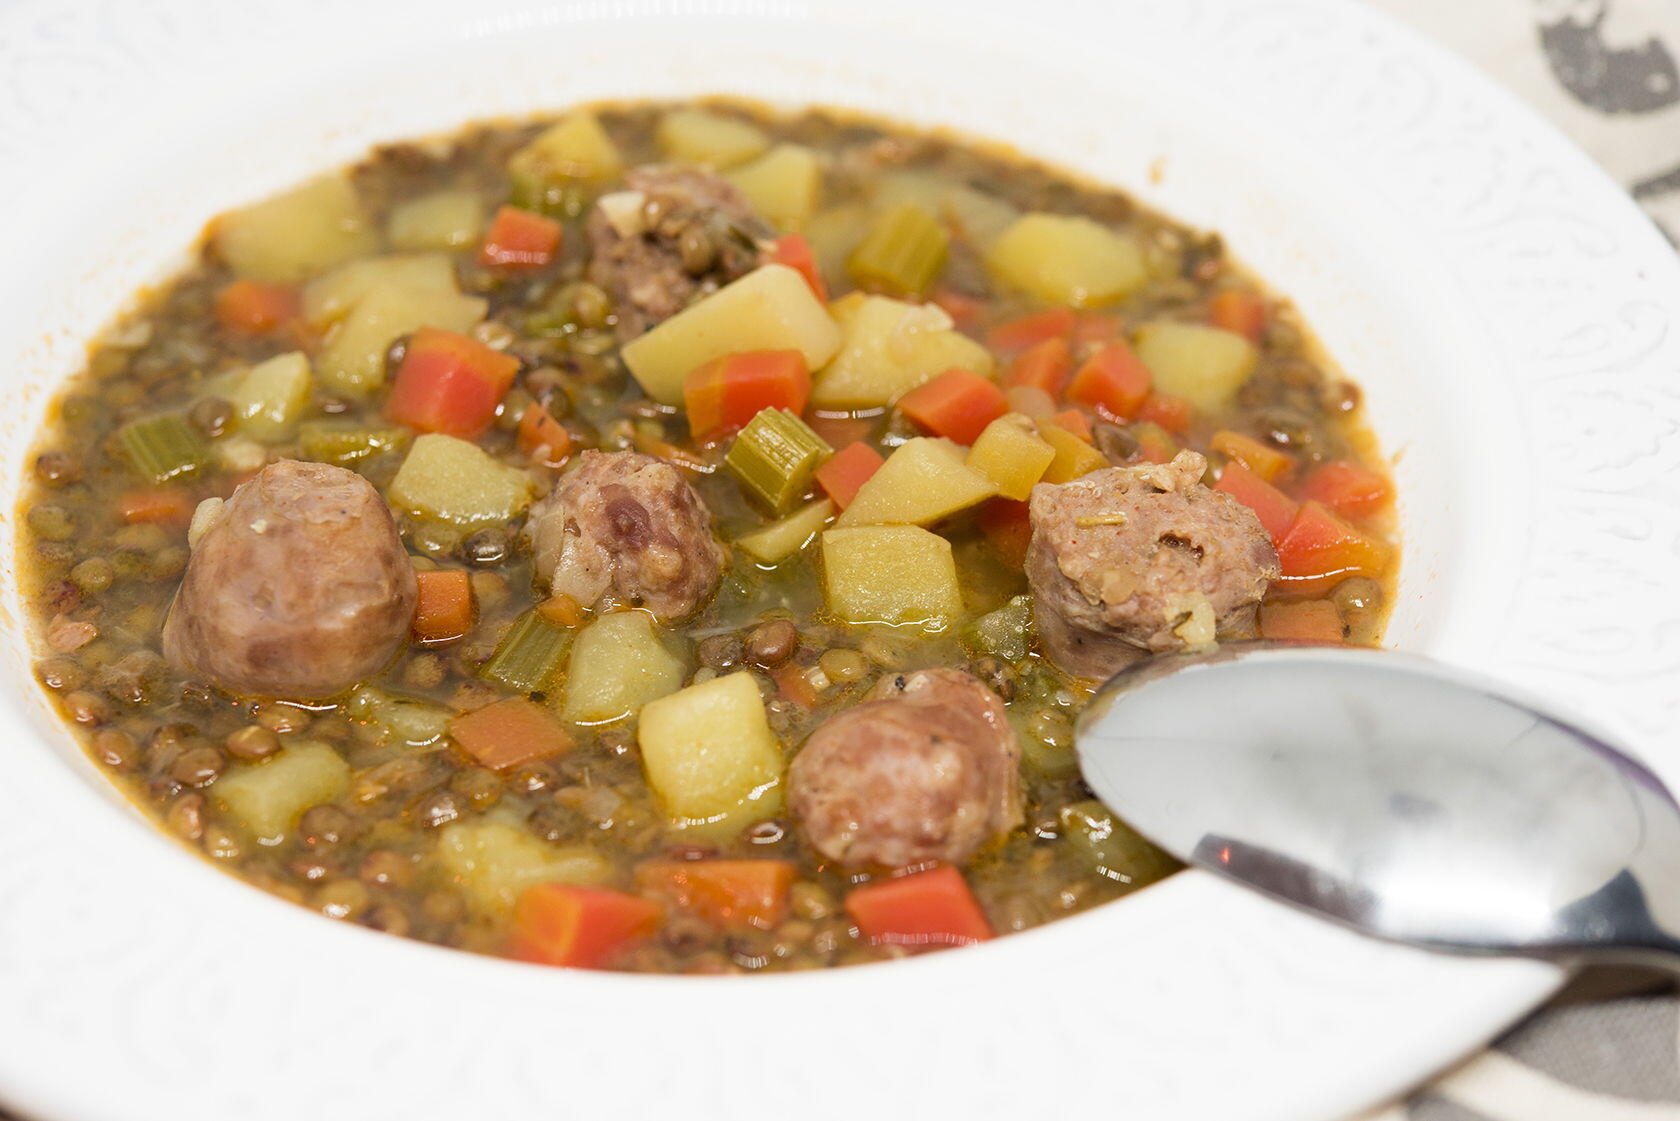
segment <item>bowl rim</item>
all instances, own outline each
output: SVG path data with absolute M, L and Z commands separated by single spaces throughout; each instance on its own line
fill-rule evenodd
M 1538 243 L 1580 232 L 1571 223 L 1584 214 L 1596 236 L 1578 250 L 1590 260 L 1605 297 L 1574 309 L 1572 327 L 1609 329 L 1613 340 L 1596 350 L 1544 353 L 1489 328 L 1486 343 L 1514 383 L 1523 369 L 1539 383 L 1616 381 L 1616 400 L 1603 407 L 1645 409 L 1672 418 L 1674 405 L 1651 402 L 1664 370 L 1680 367 L 1675 332 L 1666 330 L 1680 287 L 1680 265 L 1654 228 L 1610 180 L 1549 126 L 1466 66 L 1379 14 L 1325 0 L 1298 0 L 1290 5 L 1246 6 L 1239 0 L 1206 0 L 1173 14 L 1171 4 L 1134 0 L 1126 13 L 1160 34 L 1199 33 L 1232 68 L 1220 81 L 1238 88 L 1245 79 L 1270 90 L 1288 81 L 1240 58 L 1246 44 L 1289 51 L 1278 37 L 1307 36 L 1306 54 L 1334 48 L 1427 80 L 1439 97 L 1460 100 L 1486 122 L 1485 143 L 1531 176 L 1517 193 L 1523 206 L 1539 205 L 1534 230 L 1512 248 L 1486 245 L 1487 228 L 1425 229 L 1436 241 L 1456 239 L 1457 253 L 1445 270 L 1456 283 L 1491 282 L 1495 312 L 1530 288 L 1523 276 L 1506 274 L 1509 262 Z M 913 990 L 983 1019 L 977 1006 L 958 997 L 979 976 L 1033 977 L 1041 953 L 1091 963 L 1114 922 L 1101 910 L 958 953 L 852 969 L 744 980 L 567 974 L 451 952 L 359 931 L 345 931 L 225 877 L 204 875 L 202 865 L 129 814 L 107 813 L 88 826 L 91 837 L 133 855 L 124 866 L 154 875 L 160 887 L 184 888 L 227 919 L 227 932 L 148 929 L 147 939 L 224 953 L 230 933 L 262 932 L 262 942 L 337 955 L 310 984 L 318 992 L 354 993 L 360 1011 L 376 1006 L 368 990 L 405 984 L 414 971 L 444 975 L 485 995 L 461 1003 L 467 1020 L 480 1026 L 500 1005 L 538 989 L 592 1010 L 621 1029 L 637 1021 L 610 1006 L 658 1007 L 678 983 L 686 1000 L 722 1001 L 750 991 L 728 1018 L 742 1024 L 763 1010 L 806 1000 L 821 1008 Z M 1429 976 L 1434 987 L 1460 985 L 1477 995 L 1467 1017 L 1429 1041 L 1410 1038 L 1378 1062 L 1327 1077 L 1316 1091 L 1278 1099 L 1264 1116 L 1329 1116 L 1382 1098 L 1481 1041 L 1554 988 L 1560 975 L 1545 967 L 1438 960 L 1359 943 L 1251 899 L 1209 877 L 1189 873 L 1152 888 L 1128 906 L 1161 914 L 1216 913 L 1243 924 L 1281 969 L 1291 946 L 1327 947 L 1391 976 Z M 1523 385 L 1554 412 L 1531 416 L 1533 442 L 1566 450 L 1588 483 L 1559 470 L 1536 479 L 1526 499 L 1534 511 L 1577 518 L 1608 497 L 1619 515 L 1665 528 L 1659 488 L 1674 477 L 1674 461 L 1648 457 L 1644 465 L 1598 464 L 1581 447 L 1577 418 L 1562 414 L 1541 385 Z M 1604 651 L 1514 626 L 1498 645 L 1475 654 L 1497 659 L 1523 681 L 1576 699 L 1618 726 L 1662 773 L 1673 761 L 1656 749 L 1653 734 L 1671 713 L 1632 690 L 1581 688 L 1580 680 L 1610 677 Z M 844 14 L 769 0 L 735 0 L 712 7 L 646 0 L 595 7 L 498 0 L 467 29 L 483 38 L 509 34 L 531 16 L 596 20 L 701 19 L 845 22 L 848 29 L 898 28 L 901 20 L 937 19 L 939 4 L 909 16 L 874 0 Z M 37 1013 L 0 1017 L 0 1096 L 31 1113 L 75 1118 L 115 1115 L 116 1092 L 94 1079 L 68 1077 L 59 1025 Z M 159 22 L 207 13 L 191 0 L 152 0 L 102 27 L 77 31 L 100 48 L 93 56 L 120 74 L 137 72 L 126 56 L 159 43 L 206 42 L 232 33 L 215 25 L 196 38 Z M 1515 619 L 1550 606 L 1583 569 L 1554 538 L 1530 535 L 1526 544 L 1551 570 L 1537 573 L 1502 606 Z M 95 810 L 84 779 L 52 758 L 0 762 L 0 773 L 29 783 L 53 803 Z M 1023 50 L 1051 41 L 1012 5 L 989 0 L 964 7 L 988 33 Z M 47 3 L 26 3 L 0 15 L 0 27 L 20 30 L 10 41 L 41 44 Z M 149 953 L 122 960 L 109 977 L 144 988 L 148 969 L 180 983 L 180 969 Z M 45 855 L 15 883 L 0 873 L 13 898 L 53 900 Z M 1327 110 L 1328 137 L 1378 168 L 1397 152 L 1363 152 L 1346 123 Z M 673 1067 L 720 1102 L 726 1099 L 705 1064 L 690 1056 Z M 1645 682 L 1676 679 L 1665 648 L 1641 651 Z M 287 27 L 330 8 L 313 0 L 308 4 L 272 5 L 269 14 Z M 1107 4 L 1068 3 L 1061 8 L 1069 19 L 1115 20 Z M 1615 557 L 1614 537 L 1625 536 L 1625 523 L 1588 525 L 1585 533 Z M 0 916 L 0 944 L 38 948 L 37 937 Z M 9 828 L 0 822 L 0 853 L 21 851 L 27 813 Z M 465 1049 L 516 1081 L 531 1079 L 518 1062 Z M 1130 970 L 1093 968 L 1092 986 L 1136 980 Z M 1633 314 L 1645 325 L 1635 342 L 1619 342 L 1615 327 Z M 439 0 L 416 5 L 451 28 L 461 23 Z M 30 199 L 32 192 L 0 172 L 0 198 Z M 1639 586 L 1680 590 L 1680 577 L 1655 577 L 1641 570 Z M 1156 1103 L 1202 1100 L 1161 1082 Z M 521 1084 L 519 1101 L 552 1104 L 543 1087 Z M 97 1014 L 91 991 L 77 991 L 76 1013 Z M 1411 1034 L 1433 1019 L 1394 1010 Z M 830 1046 L 856 1051 L 862 1040 L 829 1035 Z M 108 939 L 88 937 L 83 949 L 116 952 Z M 1218 951 L 1204 936 L 1195 947 L 1209 964 Z M 900 1102 L 915 1095 L 901 1081 L 890 1087 Z M 8 608 L 16 618 L 15 581 L 8 576 Z M 993 1088 L 996 1108 L 1010 1101 L 1008 1090 Z M 1421 223 L 1414 212 L 1396 220 L 1404 229 Z M 1394 992 L 1377 985 L 1371 995 L 1393 1001 Z M 933 1051 L 956 1064 L 958 1051 Z M 44 58 L 64 45 L 50 40 Z M 1537 270 L 1550 277 L 1556 261 Z

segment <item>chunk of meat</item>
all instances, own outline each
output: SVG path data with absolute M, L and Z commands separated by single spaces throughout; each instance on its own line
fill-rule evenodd
M 164 655 L 178 668 L 202 676 L 231 693 L 306 699 L 332 696 L 382 671 L 405 644 L 418 594 L 413 568 L 388 508 L 376 490 L 356 473 L 330 465 L 282 460 L 268 466 L 236 490 L 197 542 L 163 630 Z
M 669 622 L 689 615 L 717 588 L 725 556 L 713 535 L 709 510 L 679 470 L 661 459 L 638 453 L 585 451 L 548 497 L 532 507 L 528 524 L 537 575 L 554 594 L 565 594 L 584 606 L 594 605 L 611 592 Z
M 940 668 L 885 677 L 861 703 L 830 718 L 811 735 L 788 769 L 789 803 L 811 845 L 829 859 L 846 866 L 899 868 L 930 861 L 961 862 L 1022 820 L 1018 743 L 998 696 L 978 680 L 962 671 Z
M 624 189 L 600 199 L 585 220 L 590 250 L 588 278 L 608 293 L 615 307 L 619 337 L 626 341 L 681 310 L 698 295 L 708 293 L 756 268 L 762 257 L 756 241 L 772 232 L 739 190 L 721 177 L 698 169 L 653 164 L 630 171 Z
M 1276 550 L 1252 510 L 1200 483 L 1207 463 L 1197 452 L 1182 452 L 1169 463 L 1100 470 L 1062 485 L 1038 484 L 1030 496 L 1031 541 L 1026 562 L 1040 636 L 1051 658 L 1067 672 L 1088 678 L 1105 678 L 1146 653 L 1169 651 L 1219 638 L 1253 637 L 1257 604 L 1280 571 Z

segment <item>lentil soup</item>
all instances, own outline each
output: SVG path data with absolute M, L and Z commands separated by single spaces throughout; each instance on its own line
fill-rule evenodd
M 978 941 L 1106 903 L 1170 874 L 1176 865 L 1097 803 L 1078 775 L 1071 723 L 1099 680 L 1151 654 L 1249 637 L 1371 645 L 1380 641 L 1395 563 L 1390 488 L 1352 386 L 1317 349 L 1293 308 L 1231 262 L 1219 240 L 1009 151 L 823 110 L 784 115 L 733 102 L 595 105 L 536 123 L 479 125 L 447 138 L 403 145 L 212 222 L 195 266 L 148 295 L 100 340 L 56 403 L 34 459 L 18 542 L 41 651 L 37 675 L 92 757 L 164 829 L 247 882 L 346 922 L 460 948 L 557 965 L 645 971 L 753 972 L 865 962 Z

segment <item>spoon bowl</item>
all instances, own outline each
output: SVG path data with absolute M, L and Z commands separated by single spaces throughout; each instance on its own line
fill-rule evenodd
M 1384 651 L 1255 643 L 1152 659 L 1109 680 L 1080 719 L 1077 746 L 1086 780 L 1105 803 L 1141 833 L 1183 860 L 1370 935 L 1450 951 L 1680 964 L 1680 808 L 1653 773 L 1592 732 L 1504 686 L 1428 660 Z

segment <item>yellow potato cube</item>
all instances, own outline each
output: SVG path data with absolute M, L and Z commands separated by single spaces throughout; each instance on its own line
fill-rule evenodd
M 927 525 L 998 494 L 996 485 L 987 477 L 965 466 L 963 449 L 947 438 L 913 438 L 892 452 L 881 467 L 865 482 L 835 524 L 840 527 L 886 524 Z
M 485 299 L 403 285 L 375 285 L 360 298 L 328 335 L 315 365 L 318 378 L 330 391 L 361 396 L 378 389 L 385 382 L 387 353 L 395 340 L 425 326 L 465 333 L 483 318 L 488 307 Z
M 834 504 L 826 499 L 816 501 L 761 529 L 738 538 L 735 545 L 761 564 L 774 565 L 799 553 L 810 543 L 834 514 Z
M 1228 407 L 1239 389 L 1253 373 L 1259 354 L 1247 337 L 1205 324 L 1155 320 L 1140 325 L 1135 342 L 1136 354 L 1152 374 L 1154 386 L 1163 392 L 1183 397 L 1201 410 L 1216 411 Z
M 276 843 L 295 827 L 305 809 L 337 799 L 350 788 L 351 769 L 333 748 L 320 742 L 290 742 L 266 761 L 235 765 L 217 781 L 211 790 L 214 800 L 256 838 L 266 844 Z
M 951 544 L 943 538 L 916 526 L 866 526 L 830 529 L 822 537 L 823 577 L 827 610 L 849 623 L 921 624 L 938 630 L 949 626 L 961 613 L 963 606 Z
M 729 172 L 727 177 L 747 198 L 760 213 L 777 227 L 786 230 L 798 230 L 808 222 L 817 205 L 821 184 L 821 170 L 815 153 L 807 147 L 782 143 L 755 161 Z
M 746 121 L 700 109 L 684 108 L 666 112 L 657 126 L 656 139 L 667 156 L 674 160 L 723 168 L 742 163 L 764 153 L 771 143 L 763 130 Z
M 1054 450 L 1054 457 L 1043 473 L 1042 482 L 1061 484 L 1110 465 L 1106 458 L 1091 445 L 1056 424 L 1045 423 L 1039 426 L 1039 437 Z
M 474 443 L 442 434 L 424 434 L 416 439 L 388 489 L 389 503 L 409 514 L 446 522 L 468 529 L 492 525 L 504 525 L 524 510 L 531 500 L 531 485 L 523 472 L 496 461 Z
M 353 185 L 345 175 L 337 174 L 315 179 L 288 192 L 226 214 L 214 226 L 213 241 L 216 252 L 238 275 L 276 283 L 295 283 L 328 266 L 377 250 L 378 233 L 371 225 Z
M 835 302 L 835 312 L 843 321 L 844 339 L 832 361 L 813 378 L 812 404 L 822 408 L 862 408 L 889 405 L 911 390 L 953 367 L 988 376 L 994 367 L 994 359 L 982 345 L 954 330 L 950 316 L 936 305 L 922 305 L 879 296 L 849 296 Z
M 259 441 L 276 442 L 287 436 L 296 424 L 309 402 L 313 386 L 309 359 L 302 352 L 288 352 L 263 361 L 245 371 L 229 395 L 241 433 Z
M 1011 413 L 992 421 L 976 440 L 966 459 L 966 466 L 991 480 L 1002 497 L 1022 501 L 1029 497 L 1032 487 L 1040 481 L 1056 456 L 1056 449 L 1037 435 L 1030 420 L 1019 413 Z
M 448 253 L 392 254 L 358 259 L 344 264 L 310 281 L 302 291 L 302 315 L 313 327 L 322 328 L 344 317 L 355 305 L 377 287 L 393 287 L 454 295 L 459 295 L 454 265 Z
M 387 220 L 387 240 L 393 248 L 401 250 L 458 249 L 471 245 L 479 239 L 484 227 L 484 205 L 477 192 L 469 190 L 440 190 L 394 206 Z
M 569 180 L 602 181 L 616 178 L 622 170 L 623 162 L 620 151 L 591 112 L 575 110 L 540 134 L 509 160 L 510 176 L 551 184 Z
M 669 816 L 683 825 L 728 825 L 732 828 L 777 814 L 781 808 L 785 762 L 779 743 L 769 726 L 759 688 L 751 673 L 738 672 L 685 688 L 642 707 L 637 734 L 647 779 Z
M 1085 217 L 1030 213 L 1018 219 L 997 237 L 985 254 L 986 265 L 998 280 L 1049 303 L 1080 307 L 1093 307 L 1117 301 L 1140 289 L 1149 279 L 1143 251 L 1134 238 L 1116 233 Z
M 508 911 L 526 888 L 542 883 L 596 884 L 608 879 L 614 871 L 611 860 L 583 845 L 559 846 L 543 841 L 517 823 L 497 820 L 452 823 L 440 830 L 432 861 L 442 877 L 462 890 L 471 904 L 483 914 Z
M 634 714 L 646 704 L 680 688 L 685 676 L 685 665 L 658 639 L 651 616 L 641 611 L 622 611 L 600 617 L 579 632 L 570 651 L 560 710 L 563 719 L 577 724 L 596 724 L 618 720 Z
M 812 370 L 827 362 L 840 346 L 840 331 L 797 270 L 772 263 L 759 268 L 688 307 L 622 347 L 621 358 L 647 394 L 664 405 L 681 405 L 683 379 L 698 366 L 714 358 L 745 351 L 785 349 L 799 349 Z

